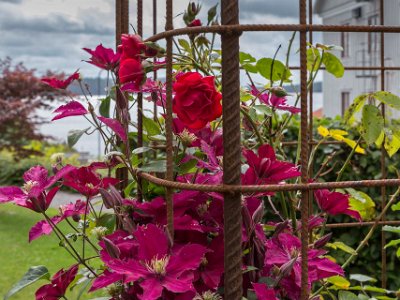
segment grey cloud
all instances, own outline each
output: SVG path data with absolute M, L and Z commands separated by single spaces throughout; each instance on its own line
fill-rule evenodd
M 284 17 L 298 17 L 299 2 L 296 0 L 247 0 L 240 2 L 240 6 L 241 16 L 244 18 L 250 18 L 256 14 L 257 15 L 270 14 L 275 16 Z
M 44 17 L 27 17 L 14 13 L 9 13 L 5 12 L 0 14 L 0 27 L 5 31 L 26 31 L 35 32 L 58 33 L 86 34 L 101 35 L 114 34 L 113 27 L 102 25 L 102 23 L 89 22 L 90 18 L 84 19 L 81 22 L 73 20 L 61 15 L 52 15 Z
M 18 4 L 22 3 L 23 0 L 0 0 L 0 4 L 4 2 L 7 3 Z

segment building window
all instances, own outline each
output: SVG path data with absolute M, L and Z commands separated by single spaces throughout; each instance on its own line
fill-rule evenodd
M 341 32 L 341 46 L 343 49 L 341 56 L 344 57 L 349 57 L 350 52 L 349 49 L 349 32 Z M 343 24 L 346 25 L 350 25 L 348 24 Z
M 350 92 L 342 92 L 341 95 L 341 113 L 343 117 L 345 113 L 345 112 L 350 105 Z
M 368 32 L 368 38 L 367 42 L 368 52 L 369 54 L 378 52 L 379 38 L 379 33 L 375 32 Z M 373 15 L 368 18 L 368 25 L 371 26 L 378 25 L 378 21 L 379 19 L 378 15 Z

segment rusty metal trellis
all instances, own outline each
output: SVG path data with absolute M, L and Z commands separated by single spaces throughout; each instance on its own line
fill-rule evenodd
M 308 166 L 309 158 L 309 148 L 315 146 L 316 142 L 312 140 L 312 117 L 307 102 L 308 98 L 312 108 L 312 95 L 307 96 L 307 71 L 306 66 L 307 32 L 309 42 L 313 40 L 313 32 L 380 32 L 380 66 L 346 66 L 347 71 L 366 70 L 378 70 L 381 74 L 381 89 L 385 87 L 385 70 L 400 70 L 400 66 L 385 66 L 384 55 L 385 33 L 400 33 L 400 26 L 384 26 L 384 0 L 380 0 L 380 25 L 319 25 L 313 24 L 312 12 L 313 8 L 312 0 L 299 0 L 299 24 L 239 24 L 239 15 L 238 0 L 221 0 L 221 9 L 222 25 L 173 29 L 173 0 L 166 0 L 166 22 L 165 31 L 157 34 L 157 0 L 153 0 L 153 35 L 147 41 L 166 40 L 166 93 L 167 97 L 166 132 L 167 143 L 165 149 L 167 156 L 167 167 L 166 178 L 162 179 L 136 169 L 132 170 L 138 177 L 166 188 L 168 231 L 173 236 L 173 218 L 172 195 L 174 189 L 186 190 L 209 191 L 224 193 L 225 231 L 225 282 L 224 287 L 225 299 L 239 300 L 242 296 L 241 244 L 241 193 L 268 191 L 301 191 L 302 253 L 302 300 L 308 299 L 308 275 L 307 262 L 308 240 L 308 217 L 310 212 L 309 199 L 312 190 L 324 188 L 331 189 L 353 187 L 381 187 L 382 207 L 386 204 L 386 186 L 400 186 L 400 179 L 386 179 L 387 173 L 385 165 L 385 149 L 381 155 L 381 165 L 382 179 L 372 180 L 313 183 L 308 183 L 309 171 L 306 167 L 302 168 L 301 180 L 299 184 L 244 186 L 240 185 L 240 153 L 239 60 L 239 37 L 242 32 L 251 31 L 300 31 L 300 66 L 290 67 L 301 71 L 301 166 Z M 222 42 L 222 80 L 223 102 L 224 176 L 222 185 L 205 185 L 173 182 L 172 103 L 172 60 L 173 40 L 174 36 L 207 32 L 220 34 Z M 117 45 L 120 41 L 120 34 L 128 32 L 128 0 L 116 0 Z M 381 220 L 371 222 L 326 224 L 329 228 L 362 226 L 391 225 L 400 224 L 400 221 L 386 221 L 386 211 L 383 211 Z M 382 287 L 386 286 L 386 269 L 385 236 L 382 232 L 381 239 L 382 265 Z M 139 35 L 143 34 L 142 26 L 143 20 L 143 0 L 137 0 L 137 30 Z M 141 95 L 138 99 L 138 146 L 142 146 L 142 123 L 141 116 L 142 110 Z M 385 116 L 385 108 L 383 104 L 382 112 Z M 308 21 L 307 18 L 307 3 L 308 5 Z M 286 142 L 289 146 L 294 143 Z

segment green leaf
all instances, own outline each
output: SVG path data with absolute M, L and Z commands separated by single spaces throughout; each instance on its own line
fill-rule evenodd
M 349 203 L 351 208 L 359 212 L 363 220 L 370 220 L 374 218 L 375 216 L 375 204 L 371 197 L 369 197 L 366 193 L 349 188 L 345 190 L 350 194 Z
M 259 113 L 260 113 L 264 114 L 268 116 L 272 116 L 272 109 L 269 107 L 265 105 L 255 105 L 253 106 L 255 110 Z
M 259 60 L 255 63 L 259 73 L 265 78 L 269 80 L 276 81 L 283 79 L 285 81 L 290 81 L 289 78 L 291 77 L 291 73 L 289 69 L 281 62 L 277 60 L 273 60 L 272 58 L 263 58 Z
M 327 52 L 325 52 L 322 58 L 322 62 L 325 66 L 326 67 L 326 71 L 330 73 L 336 77 L 336 78 L 340 78 L 343 77 L 344 73 L 344 67 L 341 61 L 334 54 Z
M 307 50 L 307 70 L 310 71 L 315 71 L 320 64 L 321 57 L 320 53 L 317 48 L 312 47 L 308 49 Z
M 334 249 L 339 249 L 345 252 L 353 255 L 357 255 L 357 252 L 351 247 L 347 245 L 340 241 L 336 241 L 338 242 L 331 243 L 327 243 L 327 246 Z
M 187 174 L 190 173 L 195 172 L 196 168 L 196 166 L 198 162 L 196 159 L 192 159 L 188 161 L 179 165 L 177 169 L 178 169 L 178 174 L 181 175 Z
M 98 227 L 106 227 L 108 230 L 108 232 L 112 232 L 115 227 L 115 220 L 116 220 L 114 215 L 109 213 L 103 213 L 97 220 L 96 218 L 96 222 L 95 226 Z
M 110 97 L 106 97 L 106 98 L 101 100 L 101 103 L 99 108 L 99 112 L 101 116 L 108 118 L 110 117 L 110 105 L 111 99 Z
M 152 161 L 145 165 L 138 169 L 144 172 L 166 172 L 166 161 L 164 160 L 155 160 L 157 161 Z
M 397 203 L 391 206 L 392 211 L 399 211 L 400 209 L 400 202 Z
M 149 136 L 153 136 L 161 134 L 161 131 L 157 123 L 152 119 L 145 116 L 143 116 L 143 125 L 145 128 Z
M 150 151 L 155 151 L 152 148 L 148 147 L 137 147 L 139 148 L 135 148 L 132 152 L 132 154 L 139 154 L 144 153 Z
M 326 279 L 327 282 L 333 284 L 336 288 L 343 289 L 347 289 L 349 286 L 350 288 L 350 282 L 345 278 L 341 276 L 333 276 Z
M 348 291 L 339 291 L 338 295 L 338 299 L 341 300 L 359 300 L 359 299 L 355 294 Z
M 362 123 L 362 134 L 364 138 L 368 145 L 375 143 L 380 136 L 384 126 L 384 120 L 381 113 L 380 109 L 373 105 L 368 104 L 363 107 L 361 123 Z
M 359 96 L 355 98 L 353 102 L 346 111 L 344 115 L 344 121 L 350 125 L 354 123 L 355 119 L 355 115 L 363 106 L 368 97 L 368 94 L 362 94 L 364 95 L 359 95 Z
M 129 197 L 130 194 L 133 188 L 134 189 L 136 186 L 136 181 L 133 180 L 133 181 L 128 184 L 124 190 L 124 193 L 125 197 Z
M 400 110 L 400 97 L 397 96 L 389 92 L 383 91 L 380 91 L 373 93 L 374 98 L 375 98 L 381 102 L 386 104 L 398 110 Z
M 355 280 L 359 282 L 377 282 L 377 280 L 376 279 L 369 276 L 368 276 L 361 274 L 351 274 L 350 276 L 350 280 Z
M 184 39 L 178 39 L 178 42 L 179 44 L 186 52 L 191 53 L 191 49 L 190 45 L 188 41 Z
M 90 129 L 90 127 L 87 128 L 83 130 L 72 130 L 68 132 L 67 141 L 69 147 L 73 147 L 79 140 L 86 131 Z
M 391 157 L 396 153 L 397 153 L 400 148 L 400 132 L 398 131 L 392 131 L 392 129 L 388 128 L 386 128 L 384 129 L 385 133 L 384 146 L 389 156 L 390 157 Z
M 50 275 L 48 269 L 44 266 L 33 266 L 29 268 L 29 269 L 20 280 L 20 281 L 13 285 L 13 286 L 4 297 L 4 300 L 6 300 L 21 290 L 30 285 L 41 279 L 45 279 L 49 280 L 50 279 Z
M 400 234 L 400 226 L 398 227 L 386 225 L 384 226 L 383 226 L 382 230 L 388 232 L 396 233 Z
M 239 58 L 240 64 L 248 63 L 252 63 L 256 62 L 256 60 L 253 56 L 248 53 L 243 52 L 239 52 Z
M 400 239 L 395 239 L 397 240 L 392 240 L 387 244 L 386 244 L 384 248 L 387 249 L 385 248 L 396 246 L 399 244 L 400 244 Z

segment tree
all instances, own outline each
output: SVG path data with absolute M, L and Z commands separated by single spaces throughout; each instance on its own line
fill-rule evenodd
M 0 151 L 6 149 L 12 151 L 16 157 L 23 157 L 34 153 L 34 151 L 23 148 L 32 140 L 41 140 L 45 138 L 38 130 L 37 126 L 44 122 L 37 114 L 37 109 L 42 108 L 49 108 L 52 101 L 58 98 L 66 96 L 68 92 L 61 90 L 56 91 L 52 88 L 41 82 L 40 78 L 35 75 L 35 70 L 26 68 L 22 63 L 14 64 L 10 58 L 3 59 L 5 60 L 0 59 Z M 48 71 L 48 76 L 54 76 L 54 73 Z M 63 74 L 56 75 L 62 77 Z

